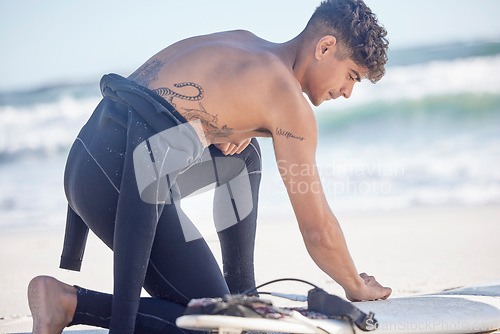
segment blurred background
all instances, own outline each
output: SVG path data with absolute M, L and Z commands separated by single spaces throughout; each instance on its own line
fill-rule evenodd
M 320 129 L 320 145 L 318 151 L 318 166 L 327 196 L 334 209 L 342 211 L 391 210 L 427 206 L 479 206 L 500 204 L 500 38 L 500 1 L 421 0 L 417 1 L 365 0 L 388 31 L 390 50 L 386 76 L 376 85 L 366 82 L 358 84 L 349 100 L 330 101 L 315 109 Z M 35 227 L 63 227 L 66 207 L 62 184 L 65 159 L 72 142 L 100 99 L 99 80 L 103 74 L 113 72 L 127 76 L 151 56 L 173 42 L 190 36 L 234 29 L 247 29 L 261 37 L 276 42 L 283 42 L 295 37 L 304 27 L 319 1 L 221 1 L 112 1 L 82 0 L 68 1 L 0 0 L 0 228 Z M 280 215 L 291 210 L 276 168 L 270 140 L 260 140 L 264 158 L 264 174 L 261 199 L 261 216 Z M 211 202 L 202 197 L 191 201 L 210 211 Z M 198 210 L 189 213 L 196 216 Z

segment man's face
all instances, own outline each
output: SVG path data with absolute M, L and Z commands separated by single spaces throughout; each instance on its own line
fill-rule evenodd
M 356 64 L 349 58 L 339 59 L 333 51 L 329 53 L 327 49 L 321 58 L 312 66 L 311 71 L 312 72 L 304 91 L 309 97 L 313 105 L 318 106 L 323 102 L 329 100 L 342 96 L 346 98 L 350 98 L 355 83 L 360 81 L 367 74 L 368 70 Z

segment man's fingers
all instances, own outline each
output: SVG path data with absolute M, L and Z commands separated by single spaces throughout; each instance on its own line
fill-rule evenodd
M 215 144 L 216 147 L 220 150 L 221 150 L 224 155 L 232 155 L 241 153 L 249 144 L 251 140 L 252 139 L 247 139 L 239 145 L 236 145 L 232 143 L 225 143 Z
M 388 287 L 383 287 L 383 290 L 384 296 L 380 299 L 385 300 L 389 298 L 389 297 L 392 293 L 392 289 Z
M 249 144 L 251 142 L 251 138 L 250 138 L 246 140 L 241 144 L 236 152 L 238 154 L 242 152 L 242 151 L 246 149 L 246 148 Z
M 232 155 L 238 151 L 239 148 L 240 147 L 233 144 L 231 144 L 231 147 L 230 147 L 228 155 Z
M 225 155 L 233 154 L 230 152 L 233 151 L 235 148 L 237 146 L 231 143 L 221 143 L 219 144 L 215 144 L 216 147 Z
M 362 273 L 358 275 L 364 280 L 366 286 L 370 292 L 362 299 L 365 300 L 374 300 L 381 299 L 386 300 L 392 293 L 392 288 L 382 286 L 375 278 L 374 276 L 367 275 L 366 273 Z
M 219 144 L 215 144 L 216 147 L 224 153 L 226 152 L 230 144 L 231 143 L 221 143 Z
M 364 280 L 365 284 L 371 283 L 372 282 L 376 282 L 375 278 L 374 276 L 370 276 L 365 273 L 361 273 L 359 276 Z
M 386 294 L 383 299 L 384 300 L 386 300 L 392 293 L 392 289 L 388 287 L 383 288 L 386 290 Z

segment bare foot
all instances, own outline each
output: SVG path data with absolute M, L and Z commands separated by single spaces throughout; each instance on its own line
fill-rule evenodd
M 59 281 L 52 277 L 46 276 L 37 276 L 30 281 L 28 288 L 28 300 L 33 319 L 33 334 L 60 334 L 66 326 L 72 321 L 76 309 L 77 299 L 77 288 Z

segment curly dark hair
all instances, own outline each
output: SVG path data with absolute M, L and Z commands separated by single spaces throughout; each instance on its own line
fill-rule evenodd
M 386 38 L 387 32 L 378 22 L 377 18 L 362 0 L 326 0 L 319 5 L 313 14 L 306 27 L 305 31 L 315 33 L 313 34 L 334 35 L 343 50 L 339 55 L 342 58 L 349 57 L 358 65 L 368 69 L 367 77 L 373 84 L 381 79 L 385 73 L 385 65 L 387 61 L 387 51 L 389 42 Z

